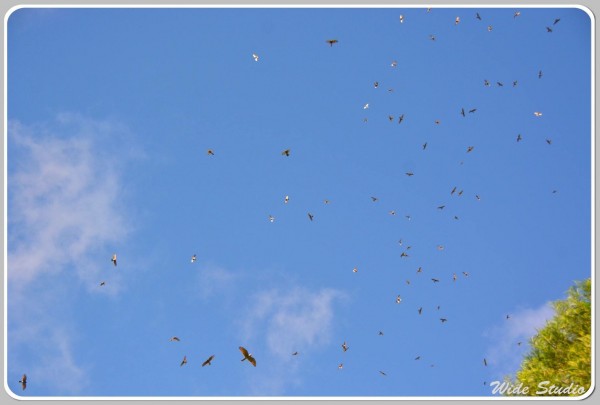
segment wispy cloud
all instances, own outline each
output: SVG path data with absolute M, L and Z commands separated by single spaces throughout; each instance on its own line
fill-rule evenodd
M 8 238 L 7 242 L 8 344 L 9 374 L 27 372 L 31 381 L 37 380 L 37 387 L 46 387 L 54 395 L 79 393 L 87 382 L 86 371 L 73 348 L 77 337 L 71 315 L 69 297 L 75 295 L 68 289 L 81 287 L 88 292 L 117 293 L 119 288 L 97 288 L 103 271 L 109 265 L 113 246 L 122 242 L 133 231 L 123 205 L 121 178 L 118 161 L 107 146 L 124 134 L 124 128 L 117 123 L 93 120 L 73 114 L 61 114 L 52 122 L 42 124 L 26 125 L 14 120 L 8 123 Z
M 497 325 L 486 331 L 485 336 L 490 340 L 490 345 L 487 351 L 486 356 L 491 369 L 497 373 L 499 378 L 509 374 L 513 375 L 518 369 L 525 353 L 529 348 L 528 343 L 529 339 L 535 335 L 539 329 L 543 328 L 548 320 L 554 316 L 554 310 L 549 301 L 537 308 L 529 308 L 521 309 L 511 314 L 509 319 L 504 320 L 501 325 Z M 523 342 L 520 347 L 517 342 Z
M 302 384 L 297 371 L 298 360 L 291 353 L 298 351 L 302 357 L 315 350 L 330 343 L 334 325 L 334 304 L 345 298 L 345 294 L 338 290 L 326 288 L 316 291 L 297 286 L 285 290 L 276 288 L 256 293 L 251 299 L 254 304 L 245 312 L 241 330 L 243 342 L 266 342 L 266 356 L 273 367 L 269 372 L 257 376 L 252 382 L 252 395 L 283 395 L 286 386 Z

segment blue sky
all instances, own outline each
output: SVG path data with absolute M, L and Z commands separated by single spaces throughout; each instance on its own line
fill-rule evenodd
M 591 276 L 591 18 L 577 8 L 401 8 L 57 9 L 19 8 L 8 18 L 8 150 L 7 387 L 22 396 L 284 396 L 490 396 L 489 383 L 515 372 L 530 338 L 553 314 L 548 302 L 563 298 L 573 282 Z M 256 357 L 257 367 L 241 361 L 240 345 Z M 18 382 L 24 372 L 29 378 L 24 392 Z M 118 266 L 111 265 L 112 253 L 118 254 Z M 212 366 L 200 366 L 212 354 Z

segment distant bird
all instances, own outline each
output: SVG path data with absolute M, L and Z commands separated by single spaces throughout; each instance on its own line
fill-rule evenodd
M 463 107 L 461 110 L 461 114 L 464 118 L 465 116 L 465 111 Z
M 456 281 L 457 280 L 457 276 L 454 272 L 453 274 L 453 281 Z
M 425 150 L 427 146 L 427 142 L 426 142 L 422 145 L 422 149 Z
M 378 201 L 378 198 L 376 197 L 371 196 L 372 201 L 374 202 Z
M 444 247 L 443 245 L 439 245 L 438 244 L 437 249 L 441 251 L 442 249 L 443 251 Z
M 407 279 L 406 282 L 407 285 L 410 285 L 410 280 Z
M 310 221 L 313 221 L 314 215 L 309 212 L 308 214 L 307 214 Z
M 550 145 L 551 145 L 552 141 L 551 139 L 546 139 L 546 143 Z
M 484 85 L 489 87 L 490 85 L 489 81 L 484 79 Z
M 414 360 L 420 360 L 421 356 L 417 356 Z
M 453 195 L 455 192 L 457 187 L 455 186 L 451 191 L 451 195 Z
M 556 25 L 560 20 L 560 18 L 556 18 L 553 23 L 553 25 Z
M 259 60 L 259 56 L 257 54 L 253 53 L 252 56 L 255 62 L 257 62 Z
M 406 252 L 402 252 L 400 256 L 401 258 L 406 257 L 408 257 L 408 253 L 407 255 Z
M 474 146 L 469 146 L 467 149 L 467 153 L 471 152 L 474 148 Z
M 114 266 L 117 266 L 117 256 L 118 255 L 114 254 L 113 253 L 111 261 L 113 262 Z
M 442 323 L 447 322 L 447 319 L 445 318 L 440 318 L 440 320 Z
M 293 356 L 297 356 L 299 353 L 300 352 L 296 351 L 292 353 Z
M 518 134 L 517 139 L 516 138 L 517 142 L 519 142 L 523 139 L 522 138 L 521 134 Z
M 442 206 L 438 206 L 437 209 L 441 210 L 445 208 L 445 205 L 440 205 Z
M 354 267 L 352 271 L 355 273 L 359 272 L 358 271 L 357 267 Z
M 284 202 L 286 205 L 289 201 L 289 197 L 287 194 L 284 198 Z
M 481 196 L 477 195 L 475 196 L 478 201 L 482 199 L 479 197 Z
M 395 215 L 396 214 L 394 210 L 390 210 L 392 211 L 389 211 L 390 216 L 391 215 Z
M 437 308 L 437 310 L 440 310 L 440 305 L 438 305 Z
M 346 342 L 345 343 L 345 340 L 341 346 L 343 350 L 343 352 L 346 352 L 349 348 Z
M 455 25 L 456 25 L 460 23 L 460 17 L 457 16 L 455 20 Z
M 478 20 L 482 20 L 482 19 L 479 13 L 477 11 L 476 15 L 476 17 Z
M 534 112 L 534 114 L 537 118 L 538 117 L 542 116 L 542 113 L 540 112 Z
M 540 78 L 544 75 L 543 74 L 542 70 L 539 70 L 538 75 L 538 79 L 542 79 Z
M 343 367 L 343 363 L 341 363 L 338 365 L 338 369 L 340 369 L 340 371 Z
M 503 87 L 503 83 L 498 81 L 497 84 L 499 87 Z
M 214 151 L 212 149 L 208 149 L 207 152 L 208 155 L 214 156 Z
M 378 88 L 379 84 L 376 80 L 374 83 L 374 88 Z
M 396 67 L 397 65 L 397 60 L 396 62 L 395 60 L 391 62 L 391 67 Z
M 400 124 L 404 119 L 404 114 L 401 114 L 399 117 L 398 123 Z
M 418 310 L 418 314 L 421 315 L 422 313 L 422 308 L 421 306 Z
M 510 315 L 508 313 L 506 316 L 506 319 L 510 319 Z
M 442 122 L 439 120 L 435 120 L 435 124 L 438 125 Z
M 197 258 L 196 254 L 194 254 L 191 258 L 191 263 L 192 263 L 196 262 Z
M 435 283 L 439 282 L 439 279 L 433 278 L 430 279 Z
M 239 349 L 243 355 L 245 357 L 240 361 L 248 360 L 255 368 L 256 366 L 256 360 L 252 356 L 245 348 L 240 346 Z
M 456 220 L 460 219 L 459 218 L 459 217 L 455 215 L 454 218 Z
M 413 172 L 406 172 L 405 174 L 410 177 L 411 176 L 415 175 L 414 174 Z
M 270 214 L 268 218 L 271 223 L 273 223 L 275 218 L 271 215 Z
M 378 334 L 379 336 L 383 336 L 385 334 L 381 331 L 379 331 Z
M 329 44 L 331 48 L 334 44 L 338 43 L 338 40 L 337 39 L 330 39 L 325 41 Z
M 388 118 L 390 122 L 393 121 L 394 117 L 391 115 L 389 115 Z
M 171 341 L 175 341 L 179 342 L 180 340 L 180 338 L 176 336 L 174 336 L 168 340 Z
M 472 113 L 476 112 L 476 110 L 478 109 L 475 108 L 471 109 L 467 112 Z
M 402 15 L 399 16 L 400 23 L 403 23 L 404 19 L 404 16 Z
M 381 371 L 379 371 L 380 374 L 384 376 L 388 376 L 387 375 L 385 372 Z
M 184 366 L 182 365 L 187 364 L 187 357 L 184 355 L 183 359 L 180 364 L 180 366 Z
M 487 360 L 484 358 L 483 360 L 484 366 L 487 366 Z
M 329 204 L 331 202 L 327 199 L 325 199 L 324 202 L 325 204 Z
M 421 273 L 422 271 L 422 267 L 420 267 L 417 269 L 417 273 Z
M 513 16 L 513 18 L 515 18 L 519 16 L 520 16 L 521 12 L 520 11 L 516 11 Z
M 468 272 L 464 272 L 463 270 L 462 274 L 466 277 L 470 276 L 469 275 L 469 273 Z
M 103 281 L 98 285 L 103 286 L 106 284 L 105 281 Z
M 436 36 L 432 34 L 429 36 L 430 40 L 434 41 L 436 40 Z
M 206 366 L 207 365 L 211 365 L 211 361 L 213 360 L 215 356 L 213 355 L 212 354 L 209 358 L 202 363 L 202 367 Z
M 520 346 L 522 345 L 522 342 L 517 342 L 517 345 Z
M 282 152 L 281 154 L 286 156 L 290 156 L 290 154 L 291 150 L 289 149 L 287 149 L 283 151 Z
M 463 194 L 463 190 L 461 190 L 458 192 L 458 196 L 461 196 Z
M 547 26 L 546 29 L 548 33 L 552 33 L 553 32 L 552 28 L 551 28 Z
M 513 81 L 513 85 L 512 83 L 513 87 L 516 87 L 518 83 L 518 81 L 517 80 Z
M 363 107 L 363 109 L 368 109 L 369 107 L 369 103 L 366 103 Z
M 490 24 L 487 28 L 489 33 L 490 32 L 491 32 L 493 28 Z
M 400 295 L 398 295 L 396 299 L 396 303 L 399 304 L 401 303 L 402 299 Z
M 26 389 L 27 381 L 27 377 L 24 373 L 20 381 L 19 382 L 22 386 L 22 390 L 24 390 Z

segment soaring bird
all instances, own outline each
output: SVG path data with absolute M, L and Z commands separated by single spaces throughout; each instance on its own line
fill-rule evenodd
M 328 42 L 331 48 L 335 43 L 338 43 L 338 40 L 336 39 L 330 39 L 326 40 L 327 44 Z
M 340 369 L 340 371 L 343 367 L 343 363 L 341 363 L 338 365 L 338 369 Z
M 517 139 L 516 138 L 517 142 L 519 142 L 523 139 L 522 138 L 521 134 L 518 134 Z
M 546 29 L 548 33 L 552 33 L 553 32 L 552 28 L 551 28 L 547 26 Z
M 103 286 L 106 284 L 105 281 L 103 281 L 98 285 Z
M 541 78 L 543 75 L 543 74 L 542 70 L 539 70 L 538 74 L 538 78 L 541 79 Z
M 168 340 L 171 341 L 178 341 L 179 343 L 180 339 L 180 338 L 176 336 L 174 336 Z
M 513 82 L 513 87 L 516 87 L 518 83 L 518 81 L 516 80 L 514 81 Z
M 447 322 L 447 319 L 445 318 L 440 318 L 440 320 L 442 323 Z
M 117 256 L 118 255 L 114 254 L 113 253 L 111 261 L 113 262 L 114 266 L 117 266 Z
M 553 25 L 556 25 L 560 20 L 560 18 L 556 18 L 553 23 Z
M 475 196 L 478 201 L 482 199 L 479 197 L 481 196 L 477 195 Z
M 293 356 L 297 356 L 299 353 L 300 352 L 296 351 L 292 353 Z
M 436 36 L 432 34 L 429 36 L 432 41 L 435 41 L 436 40 Z
M 506 319 L 510 319 L 510 315 L 508 313 L 506 316 Z
M 403 23 L 404 19 L 404 16 L 402 15 L 399 16 L 400 23 Z
M 483 360 L 484 366 L 487 366 L 487 360 L 484 358 Z
M 438 244 L 437 249 L 441 251 L 442 250 L 444 250 L 444 246 L 443 245 L 439 245 Z
M 400 256 L 401 258 L 406 257 L 408 257 L 408 253 L 407 255 L 406 252 L 402 252 Z
M 469 273 L 468 272 L 464 272 L 463 270 L 462 274 L 466 277 L 470 276 L 469 275 Z
M 275 218 L 271 215 L 270 214 L 268 218 L 271 223 L 273 223 Z
M 493 28 L 490 24 L 487 28 L 489 33 L 490 32 L 491 32 Z
M 214 151 L 212 149 L 208 149 L 207 152 L 207 154 L 212 156 L 213 154 L 214 156 Z
M 255 368 L 256 366 L 256 360 L 252 356 L 245 348 L 240 346 L 239 349 L 243 355 L 245 357 L 240 361 L 248 360 Z
M 191 258 L 191 263 L 197 262 L 196 261 L 197 257 L 195 253 Z
M 536 112 L 538 111 L 534 112 L 534 114 L 537 118 L 538 117 L 542 116 L 542 113 L 540 112 Z
M 349 348 L 346 342 L 345 343 L 345 340 L 341 346 L 343 350 L 343 352 L 346 352 Z
M 287 149 L 283 151 L 282 152 L 281 154 L 286 156 L 290 156 L 290 149 Z
M 471 152 L 474 148 L 474 146 L 469 146 L 467 149 L 467 153 Z
M 439 282 L 439 279 L 433 278 L 430 279 L 435 283 Z
M 253 53 L 252 56 L 256 63 L 259 59 L 259 56 L 257 54 Z
M 437 209 L 442 210 L 445 208 L 445 205 L 440 205 L 442 206 L 438 206 Z
M 477 11 L 476 16 L 476 17 L 479 21 L 480 20 L 482 19 L 479 13 Z
M 421 273 L 422 271 L 422 267 L 420 267 L 417 269 L 417 273 Z
M 513 16 L 513 18 L 515 18 L 519 16 L 520 16 L 521 12 L 520 11 L 516 11 Z
M 484 85 L 489 87 L 490 85 L 489 81 L 484 79 Z
M 187 364 L 187 359 L 185 355 L 184 355 L 183 359 L 180 364 L 180 366 L 184 366 L 182 365 Z
M 381 371 L 379 371 L 380 374 L 384 376 L 388 376 L 387 375 L 385 372 Z
M 457 187 L 455 186 L 451 191 L 451 195 L 453 195 L 455 192 Z
M 399 304 L 400 304 L 402 300 L 399 294 L 396 299 L 396 303 Z
M 287 204 L 289 201 L 289 197 L 287 194 L 284 199 L 284 203 Z
M 385 334 L 381 331 L 379 331 L 378 335 L 381 336 L 383 336 Z
M 369 108 L 369 103 L 367 103 L 363 106 L 363 110 L 364 108 L 365 110 Z
M 453 273 L 453 281 L 456 281 L 457 279 L 457 277 L 455 273 Z
M 388 118 L 390 122 L 393 121 L 394 117 L 391 115 L 389 115 Z
M 310 213 L 308 213 L 308 217 L 310 221 L 313 221 L 314 215 Z
M 420 358 L 422 357 L 418 356 L 413 360 L 420 360 Z
M 396 214 L 394 210 L 390 210 L 389 213 L 391 215 L 395 215 Z
M 422 308 L 421 306 L 418 310 L 418 314 L 421 315 L 422 313 Z
M 396 62 L 395 60 L 391 62 L 391 67 L 396 67 L 397 65 L 397 60 Z
M 400 124 L 404 119 L 404 114 L 401 114 L 399 117 L 398 123 Z
M 425 150 L 427 146 L 427 142 L 426 142 L 422 145 L 422 149 Z
M 472 113 L 476 112 L 476 110 L 478 109 L 475 108 L 471 109 L 467 112 Z
M 458 193 L 458 196 L 461 196 L 462 195 L 464 190 L 460 190 Z
M 465 116 L 465 112 L 464 108 L 461 108 L 461 114 L 464 118 Z
M 460 23 L 460 17 L 457 16 L 455 20 L 455 25 L 456 25 Z
M 214 359 L 215 355 L 211 355 L 209 358 L 202 363 L 202 367 L 206 366 L 207 365 L 211 365 L 211 361 Z
M 23 374 L 22 379 L 18 382 L 21 383 L 23 391 L 24 390 L 26 389 L 27 380 L 27 378 L 26 374 Z
M 547 144 L 551 145 L 552 141 L 551 139 L 546 139 Z
M 376 197 L 371 196 L 372 201 L 374 202 L 378 201 L 378 198 Z
M 378 81 L 375 81 L 374 84 L 374 88 L 378 88 L 379 84 Z
M 414 174 L 413 172 L 406 172 L 405 174 L 410 177 L 411 176 L 415 175 Z

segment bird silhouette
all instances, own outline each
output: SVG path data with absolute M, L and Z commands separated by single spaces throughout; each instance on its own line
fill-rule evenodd
M 543 74 L 542 70 L 539 70 L 538 75 L 538 79 L 541 79 L 543 75 Z
M 476 110 L 478 109 L 475 108 L 471 109 L 467 112 L 472 113 L 476 112 Z
M 211 365 L 211 361 L 214 359 L 215 355 L 211 355 L 209 358 L 202 363 L 202 367 L 206 366 L 207 365 Z
M 212 156 L 213 154 L 214 156 L 214 151 L 212 149 L 208 149 L 207 152 L 207 154 Z
M 546 143 L 550 145 L 551 145 L 552 141 L 551 139 L 546 139 Z
M 19 382 L 22 386 L 22 390 L 24 390 L 26 389 L 27 381 L 27 377 L 24 373 L 20 381 Z
M 346 342 L 345 343 L 345 340 L 341 346 L 343 350 L 343 352 L 346 352 L 349 348 Z
M 518 81 L 516 80 L 514 81 L 513 82 L 513 87 L 516 87 L 518 83 Z
M 103 281 L 98 285 L 103 286 L 106 284 L 105 281 Z
M 379 336 L 383 336 L 385 334 L 381 331 L 379 331 L 378 334 Z
M 180 366 L 182 366 L 186 364 L 187 364 L 187 357 L 184 355 L 183 359 L 180 364 Z
M 451 191 L 451 195 L 453 195 L 455 192 L 457 187 L 455 186 Z
M 415 175 L 414 174 L 413 172 L 406 172 L 405 174 L 410 177 L 411 176 Z
M 414 360 L 420 360 L 421 356 L 417 356 L 417 358 L 416 356 Z
M 404 19 L 404 16 L 402 15 L 399 16 L 400 23 L 403 23 Z
M 114 266 L 117 266 L 117 256 L 118 255 L 114 254 L 113 253 L 111 261 L 113 262 Z
M 404 114 L 401 114 L 399 117 L 398 123 L 400 124 L 404 119 Z
M 375 202 L 379 200 L 377 199 L 379 198 L 375 197 L 372 196 L 371 198 L 373 202 Z
M 397 60 L 396 62 L 395 60 L 391 62 L 391 67 L 396 67 L 397 65 Z
M 399 304 L 401 303 L 402 299 L 399 294 L 396 299 L 396 303 Z
M 553 25 L 556 25 L 560 20 L 560 18 L 556 18 L 553 23 Z
M 464 118 L 465 116 L 465 112 L 464 108 L 461 108 L 461 114 Z
M 442 210 L 445 208 L 445 205 L 440 205 L 442 206 L 438 206 L 437 209 Z
M 422 309 L 424 308 L 420 307 L 418 310 L 418 314 L 421 315 L 422 313 Z
M 388 376 L 387 375 L 385 372 L 381 371 L 379 371 L 380 374 L 384 376 Z
M 519 16 L 520 16 L 521 12 L 520 11 L 516 11 L 513 16 L 513 18 L 515 18 Z
M 422 145 L 422 149 L 425 150 L 427 146 L 427 142 L 426 142 Z
M 286 156 L 290 156 L 290 151 L 291 153 L 290 149 L 287 149 L 283 151 L 282 152 L 281 154 Z
M 343 363 L 341 363 L 338 365 L 338 369 L 340 369 L 340 371 L 343 367 Z
M 440 318 L 440 321 L 443 323 L 447 322 L 447 319 L 445 318 Z
M 516 138 L 517 142 L 519 142 L 523 139 L 522 138 L 521 134 L 518 134 L 517 139 Z
M 470 276 L 469 275 L 469 273 L 464 271 L 461 273 L 466 277 Z
M 547 26 L 546 29 L 548 33 L 552 33 L 553 32 L 552 28 L 551 28 Z
M 487 366 L 487 360 L 484 358 L 483 360 L 484 366 Z
M 499 87 L 503 87 L 503 83 L 501 82 L 497 82 L 497 84 Z
M 296 351 L 292 353 L 293 356 L 297 356 L 299 353 L 300 352 Z
M 476 17 L 478 20 L 482 20 L 482 19 L 479 13 L 477 11 L 476 15 Z
M 197 262 L 196 261 L 197 257 L 195 253 L 191 258 L 191 263 Z
M 467 149 L 467 153 L 471 152 L 474 148 L 474 146 L 469 146 Z
M 435 283 L 439 282 L 439 279 L 433 278 L 430 279 Z
M 240 361 L 248 360 L 255 368 L 256 366 L 256 361 L 254 358 L 244 347 L 240 346 L 239 349 L 243 355 L 245 357 Z
M 536 112 L 538 111 L 534 112 L 534 114 L 537 118 L 538 117 L 542 116 L 542 113 L 540 112 Z
M 374 88 L 378 88 L 379 84 L 376 80 L 374 83 Z
M 334 44 L 338 43 L 338 40 L 337 39 L 329 39 L 325 41 L 330 45 L 331 48 Z
M 275 218 L 271 215 L 270 214 L 268 218 L 271 223 L 273 223 Z
M 490 32 L 491 32 L 493 28 L 490 24 L 487 28 L 489 33 Z
M 289 196 L 286 195 L 284 198 L 284 202 L 286 205 L 289 201 Z
M 484 79 L 484 85 L 486 86 L 490 86 L 490 85 L 489 81 Z
M 312 215 L 314 214 L 309 213 L 307 214 L 310 221 L 313 221 L 314 216 Z
M 174 336 L 168 340 L 171 341 L 175 341 L 179 342 L 180 340 L 180 338 L 176 336 Z
M 460 17 L 457 16 L 455 20 L 455 25 L 456 25 L 460 23 Z

